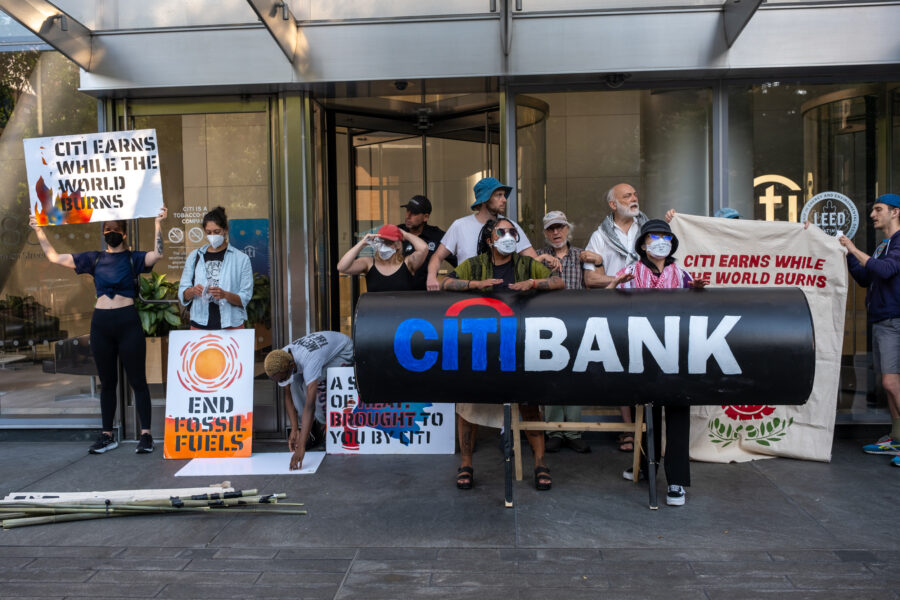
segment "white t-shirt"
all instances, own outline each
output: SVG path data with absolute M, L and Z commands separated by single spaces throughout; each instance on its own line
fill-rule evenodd
M 586 249 L 598 254 L 602 257 L 604 271 L 607 276 L 615 276 L 619 271 L 633 262 L 620 254 L 612 245 L 608 243 L 602 230 L 598 227 L 591 237 Z M 626 234 L 618 226 L 614 226 L 614 230 L 619 240 L 626 249 L 633 250 L 640 233 L 640 228 L 635 220 Z M 584 263 L 582 267 L 586 270 L 595 270 L 595 264 Z
M 325 380 L 327 367 L 353 363 L 353 346 L 351 338 L 338 332 L 323 331 L 309 334 L 292 342 L 282 349 L 290 352 L 294 359 L 297 369 L 287 380 L 278 383 L 282 387 L 291 385 L 292 402 L 301 416 L 306 402 L 306 387 L 310 382 Z M 316 420 L 325 423 L 325 402 L 317 402 L 315 413 Z
M 478 237 L 483 227 L 474 214 L 455 220 L 445 234 L 441 242 L 452 254 L 456 256 L 459 263 L 477 255 Z M 531 244 L 526 234 L 518 224 L 512 221 L 519 233 L 519 239 L 516 250 L 520 253 L 529 248 Z

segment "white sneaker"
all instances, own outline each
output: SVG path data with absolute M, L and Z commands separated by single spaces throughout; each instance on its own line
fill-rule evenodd
M 685 501 L 686 493 L 683 487 L 679 485 L 669 485 L 666 500 L 667 505 L 674 506 L 679 506 L 684 505 Z
M 629 468 L 622 472 L 623 479 L 630 481 L 634 481 L 633 467 L 629 467 Z M 639 480 L 645 480 L 645 474 L 644 470 L 639 470 Z

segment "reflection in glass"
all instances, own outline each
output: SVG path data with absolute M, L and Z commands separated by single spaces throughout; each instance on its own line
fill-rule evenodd
M 94 377 L 95 372 L 90 351 L 84 352 L 95 295 L 91 277 L 78 277 L 74 271 L 48 263 L 28 225 L 30 197 L 27 183 L 22 140 L 27 138 L 95 132 L 97 120 L 95 100 L 78 92 L 78 69 L 57 52 L 0 52 L 0 187 L 4 192 L 0 197 L 0 365 L 3 381 L 0 391 L 0 424 L 10 425 L 23 419 L 68 419 L 96 425 L 99 412 L 99 396 Z M 100 249 L 100 226 L 95 224 L 48 227 L 47 235 L 60 254 Z

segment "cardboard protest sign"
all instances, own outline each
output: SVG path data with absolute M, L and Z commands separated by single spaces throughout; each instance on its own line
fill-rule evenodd
M 331 454 L 452 454 L 455 450 L 455 406 L 449 403 L 407 402 L 368 405 L 360 402 L 353 367 L 328 368 L 327 387 L 327 416 L 326 453 Z
M 692 408 L 690 453 L 692 459 L 716 462 L 744 461 L 771 456 L 780 456 L 823 461 L 830 460 L 838 390 L 847 286 L 846 252 L 835 239 L 813 225 L 806 230 L 798 223 L 740 220 L 676 215 L 670 226 L 680 242 L 675 258 L 696 278 L 709 279 L 711 287 L 796 286 L 804 291 L 813 318 L 816 362 L 813 388 L 807 403 L 801 406 L 769 406 L 763 396 L 756 405 L 720 406 L 696 406 Z
M 196 330 L 174 331 L 170 333 L 169 346 L 164 449 L 166 458 L 237 457 L 251 456 L 253 405 L 253 373 L 254 331 L 245 329 L 212 331 Z
M 157 137 L 155 129 L 23 139 L 31 210 L 39 225 L 60 225 L 157 216 L 163 204 Z

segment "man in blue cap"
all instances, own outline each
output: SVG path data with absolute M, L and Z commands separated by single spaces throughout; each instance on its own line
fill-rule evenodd
M 871 454 L 892 455 L 891 465 L 900 467 L 900 194 L 886 194 L 877 198 L 870 214 L 874 227 L 881 230 L 885 238 L 878 246 L 871 257 L 857 248 L 848 237 L 841 235 L 838 241 L 849 251 L 847 256 L 849 272 L 856 282 L 867 289 L 866 301 L 868 321 L 872 324 L 873 348 L 876 368 L 881 371 L 883 387 L 886 393 L 892 420 L 892 432 L 874 443 L 863 447 L 864 451 Z
M 474 212 L 453 222 L 428 262 L 427 288 L 430 292 L 440 290 L 437 275 L 441 262 L 450 256 L 455 255 L 459 263 L 477 255 L 479 233 L 487 220 L 495 220 L 500 216 L 505 214 L 508 199 L 512 189 L 493 177 L 482 178 L 474 187 L 475 201 L 470 207 Z M 536 259 L 537 255 L 523 230 L 517 223 L 513 222 L 520 235 L 516 249 L 519 254 Z

